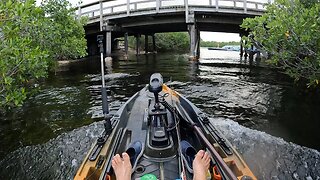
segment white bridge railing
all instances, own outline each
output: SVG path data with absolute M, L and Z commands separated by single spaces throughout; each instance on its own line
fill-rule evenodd
M 127 16 L 140 15 L 136 13 L 146 10 L 147 11 L 153 11 L 153 13 L 157 13 L 166 12 L 165 10 L 180 11 L 190 11 L 191 9 L 196 10 L 201 10 L 216 12 L 222 11 L 226 9 L 233 10 L 238 13 L 242 12 L 245 14 L 249 13 L 248 10 L 252 11 L 261 12 L 265 11 L 265 5 L 272 2 L 269 0 L 265 0 L 261 1 L 257 0 L 101 0 L 89 4 L 78 6 L 78 17 L 85 16 L 89 17 L 91 19 L 99 17 L 106 16 L 112 19 L 112 17 L 118 17 L 117 15 Z

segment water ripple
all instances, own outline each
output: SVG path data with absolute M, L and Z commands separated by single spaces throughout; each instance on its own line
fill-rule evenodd
M 76 129 L 68 133 L 64 133 L 44 144 L 24 147 L 17 150 L 10 154 L 0 161 L 0 167 L 5 167 L 0 169 L 0 178 L 3 179 L 49 179 L 72 179 L 86 154 L 95 138 L 99 136 L 103 128 L 103 124 L 100 122 L 95 122 L 93 124 Z
M 260 179 L 302 179 L 320 179 L 320 153 L 316 150 L 300 146 L 291 142 L 287 142 L 280 138 L 274 137 L 266 133 L 244 127 L 233 121 L 219 118 L 211 118 L 211 122 L 221 130 L 221 131 L 231 143 L 239 151 L 255 174 Z

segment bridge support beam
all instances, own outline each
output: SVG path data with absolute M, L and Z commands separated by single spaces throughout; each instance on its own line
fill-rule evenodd
M 148 54 L 149 49 L 148 45 L 149 47 L 148 39 L 148 35 L 145 35 L 145 54 Z
M 125 51 L 125 55 L 128 56 L 128 34 L 127 31 L 124 35 L 124 39 Z
M 197 60 L 200 56 L 200 32 L 198 28 L 197 30 L 196 24 L 190 24 L 189 23 L 188 28 L 190 39 L 190 59 Z
M 141 35 L 139 34 L 135 36 L 136 38 L 136 55 L 140 55 L 140 39 Z
M 156 53 L 157 49 L 156 48 L 155 35 L 154 33 L 152 36 L 153 49 L 153 53 Z

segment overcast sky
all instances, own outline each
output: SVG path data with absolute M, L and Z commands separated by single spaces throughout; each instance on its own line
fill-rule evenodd
M 223 42 L 236 41 L 240 41 L 240 38 L 238 34 L 232 33 L 226 33 L 208 32 L 200 32 L 200 34 L 201 38 L 205 41 L 214 41 Z M 68 0 L 72 5 L 77 6 L 79 0 Z M 98 1 L 96 0 L 82 0 L 82 4 L 87 4 L 91 2 Z M 199 3 L 204 1 L 196 0 L 189 0 L 189 3 Z M 126 2 L 126 0 L 117 0 L 118 4 L 120 2 Z M 38 3 L 42 1 L 41 0 L 37 0 Z M 130 0 L 133 1 L 137 1 L 135 0 Z M 177 0 L 180 1 L 184 1 L 182 0 Z

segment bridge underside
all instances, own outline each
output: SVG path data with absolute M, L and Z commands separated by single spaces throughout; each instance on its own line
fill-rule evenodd
M 126 37 L 132 35 L 139 37 L 142 35 L 154 35 L 155 33 L 170 32 L 189 32 L 190 38 L 190 55 L 194 57 L 200 56 L 199 55 L 200 31 L 220 32 L 239 33 L 240 35 L 247 34 L 239 25 L 241 24 L 244 18 L 251 17 L 255 15 L 227 13 L 217 13 L 197 12 L 192 15 L 190 23 L 186 23 L 185 12 L 176 12 L 178 13 L 158 14 L 136 16 L 105 20 L 106 27 L 104 31 L 100 31 L 100 23 L 93 23 L 85 27 L 86 35 L 88 42 L 88 48 L 89 54 L 95 54 L 99 51 L 96 46 L 96 34 L 104 34 L 107 46 L 107 54 L 111 52 L 110 42 L 109 43 L 110 48 L 108 53 L 108 41 L 112 42 L 117 38 L 122 37 Z M 138 39 L 136 43 L 139 43 Z

